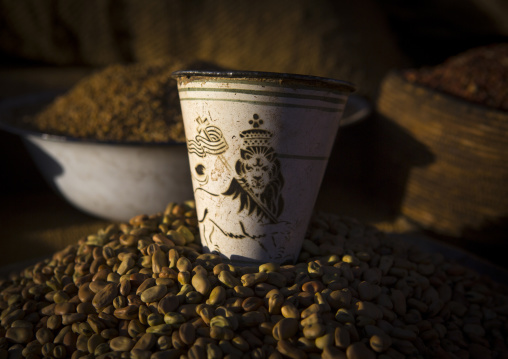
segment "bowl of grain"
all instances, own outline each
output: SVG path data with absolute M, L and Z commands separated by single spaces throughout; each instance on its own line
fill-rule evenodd
M 176 83 L 170 76 L 173 70 L 183 67 L 178 62 L 160 62 L 148 64 L 113 65 L 84 78 L 72 88 L 64 91 L 45 92 L 4 100 L 0 103 L 0 127 L 21 137 L 36 165 L 49 185 L 75 207 L 89 214 L 102 218 L 118 221 L 126 220 L 139 213 L 153 213 L 163 210 L 168 202 L 193 199 L 191 179 Z
M 69 90 L 39 93 L 1 100 L 0 105 L 0 129 L 20 135 L 40 172 L 52 188 L 75 207 L 89 214 L 109 220 L 124 221 L 139 213 L 155 213 L 164 209 L 167 203 L 173 201 L 182 202 L 193 198 L 192 183 L 176 80 L 171 78 L 171 73 L 180 69 L 220 70 L 215 64 L 199 62 L 188 64 L 173 59 L 155 62 L 124 65 L 112 65 L 83 79 Z M 350 125 L 366 118 L 370 114 L 371 104 L 361 96 L 352 96 L 346 107 L 341 125 Z
M 423 228 L 447 236 L 494 242 L 505 242 L 508 220 L 508 168 L 506 157 L 508 150 L 508 43 L 471 49 L 452 57 L 436 66 L 390 72 L 383 81 L 377 103 L 377 109 L 384 121 L 398 127 L 400 133 L 418 143 L 432 160 L 420 159 L 423 165 L 412 168 L 402 183 L 395 175 L 398 167 L 402 166 L 400 154 L 393 154 L 382 160 L 388 181 L 404 186 L 404 194 L 399 207 L 403 215 Z M 418 157 L 417 151 L 410 151 L 408 146 L 401 151 Z M 385 137 L 385 141 L 392 144 L 398 139 Z

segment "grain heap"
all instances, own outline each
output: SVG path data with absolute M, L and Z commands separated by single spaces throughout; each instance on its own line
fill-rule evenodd
M 150 63 L 139 63 L 127 65 L 112 65 L 85 78 L 79 82 L 67 93 L 59 97 L 39 114 L 24 119 L 26 125 L 42 132 L 79 138 L 106 141 L 139 142 L 152 142 L 185 141 L 183 125 L 176 81 L 170 77 L 172 72 L 187 67 L 175 60 Z
M 202 254 L 199 239 L 193 201 L 180 205 L 170 204 L 162 214 L 135 216 L 129 223 L 113 224 L 54 254 L 52 258 L 29 267 L 0 283 L 0 357 L 61 358 L 290 358 L 480 358 L 507 357 L 508 299 L 506 288 L 465 268 L 447 261 L 440 254 L 428 254 L 351 219 L 317 212 L 311 222 L 298 263 L 291 265 L 262 264 L 258 267 L 236 267 L 223 262 L 216 254 Z
M 440 65 L 414 70 L 407 70 L 404 75 L 408 81 L 421 84 L 436 90 L 459 97 L 468 101 L 508 112 L 508 43 L 498 44 L 471 49 L 448 59 Z

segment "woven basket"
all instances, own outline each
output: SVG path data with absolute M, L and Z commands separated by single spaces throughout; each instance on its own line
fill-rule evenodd
M 399 206 L 402 214 L 422 227 L 440 234 L 457 237 L 479 237 L 488 241 L 485 234 L 508 230 L 508 113 L 488 108 L 408 82 L 399 72 L 390 72 L 382 83 L 377 105 L 377 109 L 384 121 L 391 121 L 432 154 L 432 161 L 426 165 L 412 167 L 405 178 L 404 193 Z M 400 183 L 398 178 L 390 178 L 395 183 Z

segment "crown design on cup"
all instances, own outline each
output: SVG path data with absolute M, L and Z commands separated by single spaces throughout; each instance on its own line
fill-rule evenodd
M 244 139 L 244 144 L 247 146 L 269 146 L 270 140 L 273 136 L 271 132 L 264 129 L 258 128 L 263 124 L 263 120 L 258 117 L 260 116 L 254 113 L 253 119 L 249 120 L 249 124 L 254 128 L 240 132 L 240 137 Z

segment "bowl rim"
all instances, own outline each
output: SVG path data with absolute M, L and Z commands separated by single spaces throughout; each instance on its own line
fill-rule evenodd
M 267 80 L 278 81 L 282 81 L 290 86 L 293 85 L 302 84 L 313 87 L 323 87 L 334 90 L 353 92 L 356 90 L 356 86 L 352 83 L 347 81 L 318 76 L 289 73 L 285 73 L 258 71 L 241 71 L 229 70 L 221 71 L 199 70 L 181 70 L 173 72 L 171 76 L 178 80 L 184 78 L 188 79 L 206 77 L 221 79 L 235 80 L 238 79 L 257 79 L 260 81 Z
M 102 140 L 90 138 L 82 138 L 65 135 L 60 135 L 14 125 L 1 119 L 4 114 L 24 106 L 49 104 L 57 96 L 65 93 L 70 89 L 61 89 L 59 90 L 51 90 L 39 92 L 13 97 L 6 97 L 0 100 L 0 129 L 5 131 L 25 138 L 30 137 L 34 137 L 55 142 L 64 142 L 88 144 L 94 144 L 120 146 L 141 146 L 145 147 L 164 146 L 170 147 L 175 146 L 186 146 L 186 142 L 173 141 L 157 142 L 129 141 Z

